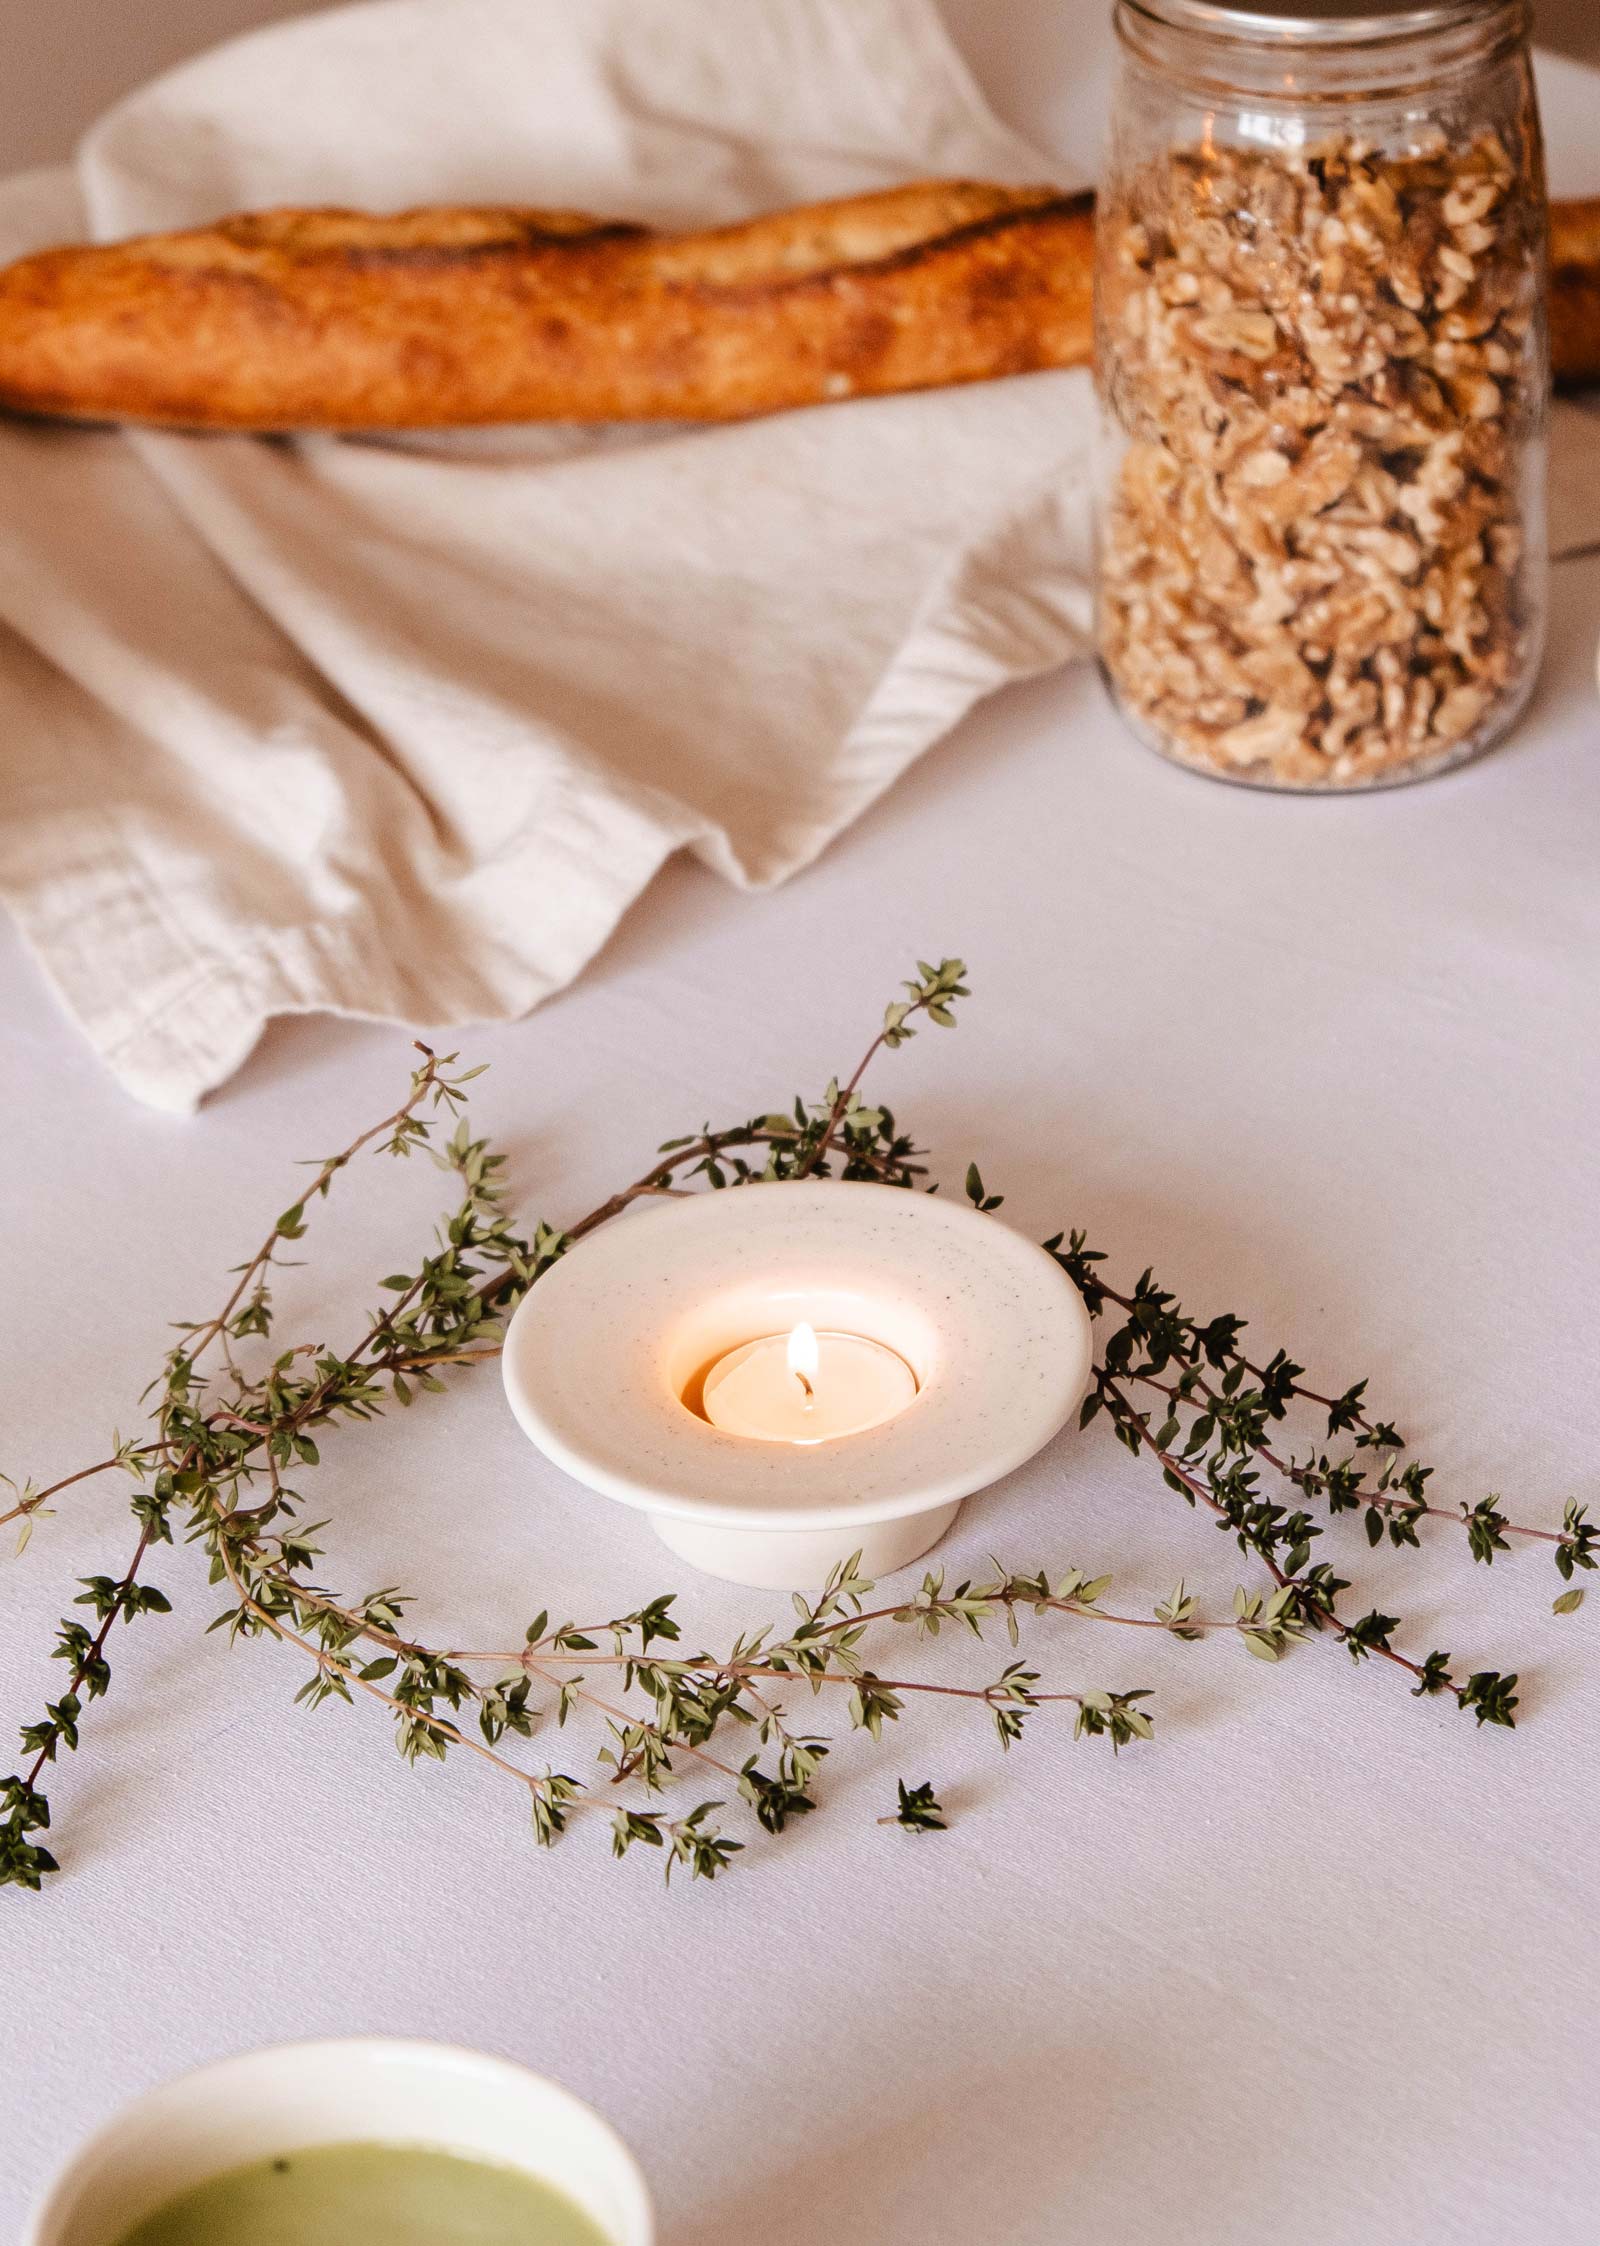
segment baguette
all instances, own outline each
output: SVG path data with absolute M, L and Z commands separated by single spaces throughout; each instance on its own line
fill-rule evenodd
M 37 253 L 0 271 L 0 407 L 25 414 L 234 430 L 427 428 L 545 420 L 726 420 L 802 405 L 1084 364 L 1092 357 L 1093 197 L 965 182 L 929 182 L 694 233 L 665 233 L 570 212 L 436 207 L 383 217 L 342 210 L 268 210 L 185 232 Z M 1552 331 L 1559 379 L 1600 380 L 1600 200 L 1556 205 L 1552 215 Z
M 512 209 L 422 209 L 386 218 L 339 210 L 271 211 L 109 246 L 47 250 L 0 271 L 0 404 L 14 411 L 214 429 L 382 429 L 534 421 L 723 420 L 832 399 L 967 381 L 1084 360 L 1091 349 L 1091 197 L 938 181 L 781 213 L 722 230 L 673 235 L 574 214 Z
M 1552 357 L 1557 381 L 1571 385 L 1600 382 L 1600 198 L 1553 203 L 1550 216 L 1551 299 L 1550 304 Z

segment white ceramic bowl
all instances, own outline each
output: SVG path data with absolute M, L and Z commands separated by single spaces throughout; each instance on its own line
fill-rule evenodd
M 1083 1400 L 1093 1363 L 1090 1321 L 1081 1296 L 1052 1257 L 990 1215 L 928 1195 L 864 1182 L 761 1183 L 647 1206 L 579 1243 L 530 1291 L 511 1322 L 502 1359 L 506 1391 L 519 1424 L 545 1455 L 587 1486 L 646 1512 L 672 1550 L 711 1574 L 759 1587 L 809 1590 L 856 1548 L 874 1578 L 911 1563 L 948 1530 L 962 1499 L 1020 1466 L 1058 1433 Z M 877 1426 L 810 1446 L 754 1441 L 714 1428 L 683 1399 L 716 1358 L 747 1341 L 804 1323 L 879 1340 L 911 1364 L 919 1391 L 909 1408 Z
M 174 2196 L 235 2166 L 328 2144 L 358 2141 L 418 2145 L 517 2167 L 566 2193 L 615 2246 L 652 2246 L 654 2227 L 647 2188 L 630 2152 L 601 2117 L 564 2088 L 513 2063 L 475 2051 L 422 2041 L 365 2037 L 288 2044 L 240 2054 L 166 2083 L 129 2104 L 81 2148 L 35 2210 L 21 2246 L 116 2246 L 128 2230 Z

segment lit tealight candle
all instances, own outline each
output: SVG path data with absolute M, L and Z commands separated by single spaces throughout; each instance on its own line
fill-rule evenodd
M 767 1336 L 742 1345 L 721 1358 L 706 1375 L 701 1398 L 706 1419 L 723 1432 L 763 1441 L 808 1445 L 870 1429 L 904 1410 L 918 1395 L 916 1376 L 899 1353 L 864 1336 L 831 1332 L 818 1333 L 808 1324 L 799 1324 L 787 1335 Z

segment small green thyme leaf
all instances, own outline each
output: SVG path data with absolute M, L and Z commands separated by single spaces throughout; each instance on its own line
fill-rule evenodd
M 930 1782 L 925 1782 L 909 1790 L 903 1781 L 897 1781 L 898 1805 L 895 1813 L 879 1822 L 896 1824 L 914 1833 L 947 1830 L 947 1818 Z

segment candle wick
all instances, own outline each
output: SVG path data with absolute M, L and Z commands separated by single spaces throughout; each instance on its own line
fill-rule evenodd
M 815 1399 L 815 1393 L 811 1382 L 804 1373 L 796 1370 L 794 1376 L 801 1386 L 805 1397 L 804 1409 L 808 1411 L 814 1409 Z

